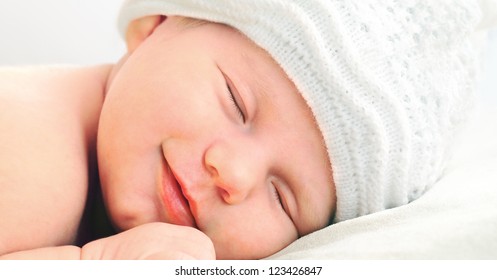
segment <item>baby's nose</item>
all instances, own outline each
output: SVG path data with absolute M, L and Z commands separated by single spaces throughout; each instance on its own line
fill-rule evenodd
M 223 141 L 211 145 L 205 154 L 205 164 L 207 169 L 213 180 L 215 185 L 218 189 L 222 198 L 226 203 L 235 204 L 243 202 L 258 186 L 262 186 L 267 176 L 267 168 L 263 156 L 260 152 L 236 144 L 231 142 Z

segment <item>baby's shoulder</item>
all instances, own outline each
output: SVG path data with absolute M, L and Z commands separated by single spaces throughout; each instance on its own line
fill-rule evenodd
M 69 109 L 74 109 L 74 104 L 83 109 L 96 103 L 101 103 L 103 99 L 103 92 L 111 65 L 102 65 L 100 66 L 85 67 L 67 66 L 31 66 L 9 67 L 0 67 L 0 99 L 5 108 L 6 105 L 19 105 L 42 109 L 48 106 L 63 105 Z
M 103 97 L 107 67 L 82 68 L 70 67 L 23 67 L 19 68 L 0 68 L 0 240 L 17 240 L 9 244 L 0 244 L 0 256 L 2 251 L 18 250 L 24 248 L 10 248 L 10 246 L 33 247 L 71 243 L 75 237 L 85 205 L 90 171 L 89 166 L 96 168 L 96 163 L 92 164 L 98 119 Z
M 86 126 L 97 122 L 103 100 L 103 95 L 110 66 L 79 67 L 63 66 L 33 66 L 29 67 L 0 67 L 0 124 L 2 128 L 15 126 L 19 127 L 36 125 L 37 130 L 64 129 L 69 122 L 91 122 L 82 124 Z
M 0 163 L 5 161 L 6 150 L 25 150 L 48 151 L 43 155 L 46 160 L 65 152 L 64 156 L 67 160 L 81 153 L 83 148 L 93 141 L 96 136 L 99 115 L 103 101 L 103 95 L 107 70 L 105 66 L 79 68 L 64 66 L 36 66 L 30 67 L 0 68 L 0 135 Z

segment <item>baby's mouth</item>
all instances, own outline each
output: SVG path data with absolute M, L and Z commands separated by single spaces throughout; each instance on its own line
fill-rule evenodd
M 164 161 L 161 180 L 161 201 L 165 210 L 166 222 L 179 225 L 194 227 L 196 227 L 196 223 L 191 210 L 189 202 L 184 193 L 181 185 L 178 181 L 166 159 Z

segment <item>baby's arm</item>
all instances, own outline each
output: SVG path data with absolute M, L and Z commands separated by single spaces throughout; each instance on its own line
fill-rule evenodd
M 49 247 L 17 252 L 1 256 L 0 259 L 97 259 L 101 260 L 108 259 L 215 259 L 215 253 L 213 245 L 210 239 L 200 231 L 193 228 L 162 223 L 149 223 L 131 229 L 116 235 L 94 241 L 87 244 L 81 248 L 74 246 Z

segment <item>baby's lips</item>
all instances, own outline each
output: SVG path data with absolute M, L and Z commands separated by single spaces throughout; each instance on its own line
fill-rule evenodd
M 181 183 L 177 179 L 172 169 L 166 161 L 164 165 L 163 171 L 162 182 L 162 199 L 166 213 L 167 218 L 170 223 L 192 227 L 196 227 L 196 223 L 190 208 L 190 204 L 188 199 L 185 195 Z

